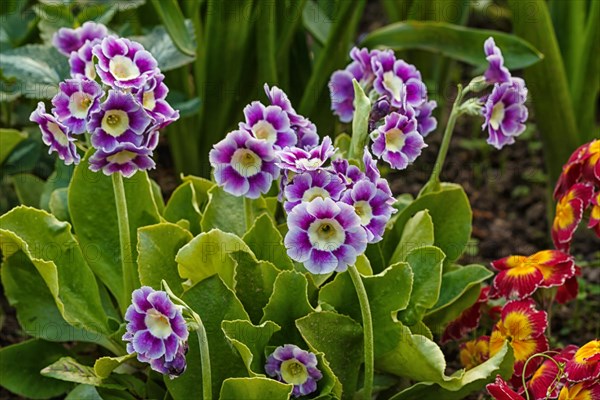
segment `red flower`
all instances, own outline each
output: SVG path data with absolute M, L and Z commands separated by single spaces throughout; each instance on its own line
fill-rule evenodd
M 488 301 L 490 288 L 488 285 L 481 288 L 479 297 L 475 304 L 465 310 L 453 321 L 449 323 L 444 332 L 441 339 L 441 345 L 451 340 L 457 340 L 462 338 L 469 332 L 476 328 L 479 324 L 481 316 L 481 306 Z
M 577 351 L 567 363 L 565 367 L 565 375 L 569 381 L 576 382 L 591 380 L 597 380 L 600 376 L 600 340 L 596 339 L 589 342 L 577 350 Z
M 583 382 L 572 385 L 565 385 L 561 390 L 559 395 L 558 400 L 595 400 L 600 399 L 600 384 L 597 380 L 596 382 Z
M 570 188 L 559 201 L 556 206 L 556 211 L 552 229 L 552 238 L 556 248 L 563 251 L 568 251 L 573 234 L 581 220 L 585 209 L 589 203 L 593 193 L 593 188 L 590 184 L 578 183 Z
M 563 197 L 568 190 L 575 184 L 579 182 L 588 182 L 593 184 L 600 185 L 600 140 L 594 140 L 581 146 L 571 155 L 571 156 L 565 165 L 556 185 L 554 192 L 554 198 L 558 200 Z
M 591 204 L 592 206 L 590 215 L 589 220 L 588 228 L 593 229 L 597 236 L 600 237 L 600 190 L 594 194 L 591 200 Z
M 527 390 L 534 400 L 558 397 L 560 387 L 559 383 L 561 376 L 559 376 L 559 369 L 557 365 L 557 362 L 564 365 L 568 360 L 572 358 L 578 348 L 574 345 L 570 345 L 556 355 L 552 357 L 555 361 L 546 359 L 535 372 L 527 384 Z
M 558 287 L 555 299 L 557 303 L 562 304 L 566 303 L 573 300 L 577 297 L 579 287 L 577 277 L 581 275 L 581 268 L 575 265 L 575 275 L 572 277 L 566 280 L 564 285 Z
M 493 399 L 498 400 L 525 400 L 523 397 L 514 391 L 508 386 L 507 382 L 504 381 L 500 375 L 497 375 L 495 382 L 486 386 L 487 391 L 491 395 Z

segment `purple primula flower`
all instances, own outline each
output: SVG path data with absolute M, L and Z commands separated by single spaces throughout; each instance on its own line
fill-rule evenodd
M 336 150 L 332 145 L 332 140 L 328 136 L 323 139 L 322 144 L 307 151 L 297 147 L 288 147 L 278 152 L 280 160 L 277 165 L 284 170 L 289 170 L 296 173 L 300 173 L 306 171 L 312 171 L 321 169 L 326 161 L 334 154 Z
M 348 160 L 341 158 L 332 161 L 331 165 L 334 172 L 340 177 L 342 181 L 346 186 L 347 190 L 353 187 L 355 183 L 363 179 L 365 175 L 356 165 L 349 164 Z
M 138 147 L 131 143 L 118 144 L 112 151 L 106 151 L 99 148 L 89 159 L 90 169 L 95 172 L 102 170 L 105 175 L 111 175 L 114 173 L 120 172 L 124 177 L 128 178 L 132 176 L 139 170 L 147 170 L 155 168 L 155 163 L 152 159 L 152 150 L 144 146 Z
M 185 353 L 187 347 L 186 342 L 188 338 L 188 330 L 180 308 L 173 303 L 166 292 L 154 290 L 150 287 L 144 286 L 139 289 L 134 290 L 132 294 L 132 303 L 128 308 L 124 317 L 127 322 L 126 332 L 121 339 L 127 342 L 127 351 L 130 355 L 135 352 L 139 361 L 149 363 L 154 370 L 163 373 L 170 373 L 185 369 L 185 358 L 183 358 L 183 367 L 181 358 Z M 170 371 L 171 367 L 175 371 Z
M 511 78 L 511 75 L 509 71 L 504 65 L 504 59 L 501 51 L 495 44 L 493 37 L 489 37 L 484 44 L 484 50 L 489 66 L 487 70 L 485 71 L 484 76 L 487 82 L 491 84 L 498 83 L 509 82 Z
M 74 143 L 76 139 L 72 137 L 67 127 L 57 120 L 55 116 L 46 113 L 44 102 L 39 102 L 36 109 L 30 116 L 30 121 L 37 123 L 41 129 L 43 142 L 49 147 L 49 153 L 56 152 L 59 158 L 64 161 L 67 166 L 73 163 L 78 164 L 81 159 Z
M 485 119 L 482 129 L 488 129 L 489 136 L 487 142 L 499 150 L 505 145 L 514 143 L 516 137 L 520 135 L 525 129 L 525 123 L 528 117 L 528 111 L 525 105 L 527 97 L 527 89 L 523 80 L 519 78 L 512 78 L 509 82 L 499 83 L 495 84 L 492 92 L 488 97 L 482 112 Z
M 271 105 L 278 106 L 287 113 L 290 123 L 291 130 L 294 130 L 297 136 L 297 141 L 296 146 L 303 149 L 309 149 L 316 146 L 320 140 L 316 130 L 316 126 L 308 119 L 301 115 L 297 114 L 285 92 L 276 86 L 269 88 L 268 84 L 264 84 L 264 89 Z
M 189 347 L 187 342 L 182 342 L 179 347 L 177 352 L 174 358 L 170 361 L 166 361 L 165 356 L 158 359 L 149 360 L 152 369 L 164 375 L 168 375 L 171 380 L 181 375 L 185 372 L 187 365 L 186 360 L 186 356 Z
M 318 197 L 323 198 L 330 198 L 337 201 L 346 187 L 338 175 L 332 172 L 324 170 L 312 171 L 302 173 L 294 176 L 291 183 L 285 186 L 284 193 L 287 201 L 284 204 L 284 208 L 288 213 L 296 206 L 302 202 L 309 202 Z
M 325 274 L 335 271 L 345 271 L 349 265 L 353 265 L 357 257 L 365 251 L 367 243 L 366 233 L 360 223 L 360 219 L 352 206 L 326 198 L 316 197 L 310 202 L 303 202 L 296 206 L 288 215 L 287 221 L 289 230 L 285 237 L 284 242 L 288 254 L 293 260 L 303 263 L 307 270 L 314 274 Z
M 381 178 L 379 170 L 377 165 L 375 158 L 374 160 L 366 145 L 364 149 L 363 159 L 363 163 L 365 167 L 365 175 L 368 180 L 376 185 L 377 188 L 382 191 L 390 197 L 387 201 L 389 205 L 393 204 L 395 200 L 393 197 L 392 192 L 386 179 Z M 354 182 L 361 181 L 359 179 Z
M 218 185 L 223 187 L 225 191 L 236 196 L 244 196 L 250 198 L 258 198 L 261 193 L 266 193 L 270 188 L 272 183 L 279 175 L 279 168 L 275 165 L 276 155 L 271 144 L 263 140 L 255 138 L 245 130 L 236 130 L 227 134 L 225 138 L 215 145 L 209 154 L 209 160 L 214 169 L 214 176 Z
M 380 51 L 376 56 L 372 58 L 372 67 L 375 72 L 374 88 L 381 94 L 385 94 L 389 97 L 391 105 L 397 108 L 403 108 L 407 104 L 413 107 L 419 107 L 427 98 L 427 89 L 425 85 L 422 81 L 420 73 L 415 66 L 407 63 L 403 60 L 396 60 L 393 50 Z
M 298 397 L 310 394 L 317 390 L 317 381 L 322 378 L 322 374 L 317 367 L 318 361 L 314 353 L 305 351 L 294 345 L 290 344 L 277 347 L 273 353 L 268 356 L 265 367 L 265 371 L 269 376 L 277 379 L 278 381 L 289 384 L 293 384 L 293 396 Z
M 124 89 L 137 88 L 141 88 L 151 76 L 157 73 L 157 62 L 154 58 L 140 43 L 124 38 L 119 38 L 110 36 L 103 39 L 101 43 L 94 46 L 92 51 L 98 60 L 96 67 L 97 73 L 105 84 Z
M 112 90 L 108 92 L 108 97 L 100 106 L 99 110 L 91 113 L 88 123 L 87 128 L 91 135 L 91 140 L 92 144 L 95 148 L 102 149 L 107 152 L 111 152 L 116 148 L 119 143 L 131 143 L 137 146 L 142 145 L 144 138 L 143 136 L 152 120 L 144 109 L 141 104 L 137 102 L 133 95 L 130 93 Z
M 99 108 L 99 99 L 104 93 L 101 86 L 94 81 L 83 79 L 67 79 L 59 84 L 59 91 L 52 100 L 53 107 L 52 111 L 60 122 L 67 126 L 72 133 L 76 134 L 80 134 L 86 131 L 86 127 L 88 116 Z
M 413 112 L 404 114 L 394 112 L 385 118 L 385 123 L 370 134 L 373 141 L 372 148 L 374 154 L 378 157 L 389 163 L 392 167 L 399 170 L 404 169 L 418 157 L 421 153 L 422 148 L 427 146 L 424 142 L 423 137 L 417 132 L 417 122 Z
M 415 115 L 417 122 L 417 131 L 424 137 L 436 129 L 437 125 L 437 120 L 432 114 L 433 110 L 437 107 L 437 102 L 432 100 L 424 103 L 414 109 Z
M 179 111 L 173 109 L 166 100 L 166 97 L 168 93 L 168 88 L 164 83 L 164 75 L 159 73 L 149 78 L 145 85 L 135 93 L 138 100 L 143 106 L 148 113 L 154 120 L 153 126 L 157 129 L 162 129 L 179 118 Z
M 265 141 L 277 149 L 295 145 L 297 142 L 297 137 L 295 133 L 291 128 L 289 118 L 286 112 L 280 106 L 265 106 L 257 100 L 244 107 L 245 123 L 240 123 L 240 129 L 248 130 L 256 138 Z
M 93 22 L 87 21 L 80 27 L 75 29 L 65 28 L 60 28 L 54 35 L 52 41 L 53 44 L 58 50 L 60 52 L 66 56 L 70 56 L 73 51 L 78 51 L 86 42 L 104 38 L 108 33 L 106 26 Z
M 97 75 L 94 62 L 92 50 L 94 46 L 100 43 L 101 39 L 94 39 L 94 40 L 85 42 L 77 51 L 71 52 L 69 59 L 70 70 L 71 77 L 84 79 L 95 80 Z

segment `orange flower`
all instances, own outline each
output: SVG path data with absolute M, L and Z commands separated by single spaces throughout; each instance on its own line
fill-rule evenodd
M 589 380 L 597 380 L 600 376 L 600 340 L 596 339 L 589 342 L 577 350 L 572 359 L 568 361 L 565 367 L 565 374 L 568 380 L 573 382 L 577 382 Z

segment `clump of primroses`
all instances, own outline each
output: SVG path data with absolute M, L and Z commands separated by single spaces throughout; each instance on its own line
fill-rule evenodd
M 166 99 L 168 90 L 156 60 L 140 43 L 110 34 L 105 26 L 92 22 L 87 22 L 77 29 L 62 28 L 54 35 L 53 45 L 69 59 L 71 77 L 60 84 L 58 92 L 51 101 L 52 108 L 50 113 L 46 112 L 45 104 L 41 101 L 29 119 L 40 126 L 44 143 L 49 146 L 49 152 L 54 152 L 67 164 L 79 164 L 81 157 L 77 149 L 92 146 L 96 150 L 89 159 L 90 169 L 110 175 L 117 172 L 129 178 L 138 170 L 146 170 L 156 167 L 151 155 L 158 144 L 159 131 L 179 118 L 179 113 L 170 106 Z M 88 144 L 85 133 L 90 135 Z

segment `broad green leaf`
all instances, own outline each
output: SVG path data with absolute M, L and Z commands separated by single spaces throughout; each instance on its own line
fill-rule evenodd
M 331 368 L 343 386 L 343 398 L 351 399 L 357 388 L 360 367 L 363 361 L 363 330 L 360 324 L 349 317 L 332 312 L 325 311 L 321 312 L 314 312 L 295 321 L 296 325 L 312 352 L 322 352 L 329 363 Z
M 419 49 L 439 53 L 451 58 L 483 68 L 487 67 L 488 63 L 483 52 L 483 44 L 488 37 L 492 36 L 497 44 L 502 50 L 506 66 L 510 69 L 520 69 L 533 65 L 542 59 L 542 54 L 526 41 L 512 35 L 496 31 L 462 27 L 444 22 L 422 21 L 406 21 L 388 25 L 372 32 L 363 40 L 362 45 L 370 48 L 377 47 L 384 47 L 396 50 Z
M 230 255 L 236 263 L 234 279 L 235 293 L 244 306 L 250 317 L 251 321 L 256 322 L 260 321 L 263 316 L 263 310 L 273 292 L 273 286 L 279 271 L 273 264 L 267 261 L 257 261 L 248 253 L 239 251 Z
M 219 400 L 236 400 L 240 399 L 249 400 L 262 400 L 266 399 L 273 400 L 286 400 L 290 398 L 294 386 L 290 384 L 285 384 L 272 379 L 261 377 L 253 377 L 251 378 L 229 378 L 224 381 L 219 396 Z
M 55 190 L 61 188 L 68 188 L 74 169 L 74 165 L 66 166 L 62 160 L 57 159 L 54 166 L 54 170 L 45 182 L 43 191 L 40 198 L 40 202 L 39 207 L 47 211 L 50 211 L 49 205 L 50 197 Z
M 194 186 L 191 182 L 187 181 L 175 189 L 166 205 L 163 215 L 166 220 L 170 222 L 175 223 L 183 219 L 187 220 L 189 222 L 190 232 L 194 235 L 201 233 L 200 222 L 202 215 L 199 205 L 197 201 Z
M 189 56 L 194 56 L 196 48 L 193 37 L 186 29 L 184 17 L 177 1 L 175 0 L 152 0 L 153 5 L 164 24 L 168 32 L 174 43 L 180 51 Z
M 228 287 L 233 288 L 234 284 L 233 278 L 234 274 L 235 260 L 229 257 L 229 254 L 240 251 L 252 253 L 248 246 L 237 236 L 231 233 L 227 233 L 216 229 L 212 229 L 197 236 L 179 250 L 175 259 L 177 261 L 179 273 L 182 278 L 190 280 L 190 284 L 192 285 L 215 274 L 219 274 Z
M 434 306 L 439 298 L 442 276 L 442 267 L 445 256 L 439 248 L 431 246 L 417 248 L 408 253 L 407 261 L 410 266 L 413 273 L 413 282 L 410 300 L 406 309 L 401 311 L 398 315 L 398 319 L 408 326 L 412 326 L 421 321 L 426 311 Z
M 44 181 L 33 174 L 17 174 L 12 177 L 16 192 L 20 202 L 24 205 L 34 207 L 39 207 L 41 197 L 44 187 Z
M 279 269 L 294 269 L 294 265 L 288 256 L 287 251 L 283 243 L 283 239 L 273 221 L 268 214 L 263 214 L 257 218 L 252 226 L 242 238 L 255 255 L 258 260 L 268 261 Z
M 141 284 L 152 287 L 157 290 L 161 287 L 161 281 L 164 279 L 175 294 L 179 296 L 183 291 L 182 283 L 183 281 L 178 272 L 178 265 L 175 258 L 178 251 L 192 239 L 191 233 L 175 224 L 167 223 L 159 223 L 159 224 L 142 227 L 138 230 L 138 241 L 137 245 L 138 259 L 138 271 Z
M 354 116 L 352 122 L 352 135 L 348 158 L 362 159 L 363 149 L 369 138 L 368 126 L 369 124 L 369 117 L 371 110 L 371 103 L 360 84 L 353 78 L 354 96 Z
M 237 320 L 233 321 L 223 321 L 221 325 L 223 331 L 226 337 L 237 350 L 242 358 L 250 376 L 264 376 L 264 367 L 266 360 L 264 354 L 264 350 L 273 334 L 281 329 L 280 326 L 271 321 L 267 321 L 257 326 L 246 320 Z
M 416 199 L 400 212 L 392 230 L 388 231 L 383 242 L 383 249 L 384 255 L 391 255 L 399 242 L 407 222 L 419 211 L 428 210 L 434 225 L 434 245 L 440 248 L 446 256 L 446 263 L 452 262 L 461 256 L 470 238 L 472 226 L 472 213 L 468 199 L 462 187 L 456 184 L 442 183 L 440 191 L 428 193 Z
M 479 297 L 481 289 L 481 284 L 476 284 L 468 289 L 453 302 L 442 308 L 425 316 L 424 321 L 430 329 L 438 334 L 442 334 L 448 323 L 459 317 L 462 312 L 473 305 Z
M 406 257 L 413 249 L 424 246 L 431 246 L 434 242 L 434 228 L 432 219 L 427 209 L 418 212 L 407 221 L 398 244 L 390 260 L 390 264 L 391 264 L 401 261 L 406 261 Z
M 0 219 L 0 240 L 4 257 L 8 257 L 20 250 L 27 255 L 42 277 L 50 291 L 61 314 L 68 323 L 76 327 L 85 329 L 93 332 L 108 333 L 107 317 L 102 307 L 97 284 L 94 276 L 87 264 L 81 249 L 71 232 L 71 227 L 68 223 L 59 221 L 51 215 L 44 211 L 26 207 L 20 206 L 3 215 Z
M 16 146 L 27 137 L 26 133 L 13 129 L 4 128 L 0 128 L 0 163 L 1 165 L 4 161 Z
M 48 206 L 52 214 L 58 219 L 63 221 L 70 222 L 70 217 L 68 207 L 68 192 L 67 188 L 59 188 L 52 192 L 49 201 Z
M 501 349 L 492 357 L 481 364 L 465 372 L 459 380 L 453 380 L 440 384 L 436 384 L 429 382 L 420 382 L 404 390 L 390 399 L 395 400 L 410 400 L 414 399 L 427 400 L 436 400 L 440 399 L 449 400 L 458 400 L 466 398 L 471 393 L 484 389 L 485 385 L 494 381 L 497 375 L 501 375 L 504 379 L 508 380 L 511 376 L 513 372 L 514 357 L 511 347 L 505 343 Z
M 65 398 L 65 400 L 103 400 L 98 393 L 97 388 L 91 385 L 79 384 L 71 391 L 68 394 Z
M 237 352 L 230 344 L 220 327 L 223 320 L 249 320 L 248 316 L 243 307 L 235 295 L 223 282 L 218 276 L 212 276 L 200 282 L 184 293 L 182 298 L 193 310 L 199 314 L 206 329 L 210 354 L 213 396 L 218 394 L 222 381 L 230 377 L 239 377 L 248 375 L 243 361 Z M 185 400 L 197 397 L 198 393 L 202 393 L 201 365 L 197 339 L 196 335 L 191 334 L 189 340 L 189 350 L 187 356 L 187 371 L 176 379 L 171 380 L 165 376 L 165 382 L 174 400 Z
M 302 338 L 294 324 L 295 320 L 309 314 L 314 310 L 309 302 L 307 293 L 308 283 L 306 277 L 300 273 L 293 271 L 281 271 L 276 279 L 273 288 L 273 292 L 268 303 L 264 309 L 264 315 L 261 322 L 272 321 L 278 324 L 282 329 L 274 334 L 271 343 L 273 345 L 283 345 L 289 343 L 294 343 L 298 344 L 302 343 Z
M 131 376 L 126 374 L 120 375 L 114 375 L 104 378 L 100 376 L 95 372 L 94 368 L 80 363 L 74 358 L 67 356 L 60 359 L 42 369 L 40 373 L 44 376 L 64 381 L 96 386 L 105 388 L 122 390 L 127 389 L 135 391 L 139 391 L 139 383 L 142 382 Z
M 47 399 L 56 397 L 68 391 L 71 385 L 65 382 L 41 376 L 39 371 L 44 367 L 69 354 L 67 350 L 61 345 L 36 339 L 32 339 L 0 349 L 0 386 L 17 395 L 32 399 Z
M 74 229 L 89 266 L 115 297 L 123 310 L 130 302 L 129 294 L 125 297 L 123 286 L 118 223 L 114 192 L 111 178 L 100 172 L 96 173 L 89 170 L 88 158 L 94 152 L 92 148 L 75 170 L 69 190 L 68 202 L 69 210 Z M 155 224 L 160 221 L 157 205 L 155 203 L 149 178 L 145 172 L 137 172 L 133 177 L 124 180 L 132 245 L 135 251 L 137 243 L 137 229 L 143 226 Z M 136 259 L 125 261 L 129 265 L 137 271 Z
M 128 360 L 134 358 L 135 354 L 131 353 L 123 356 L 115 357 L 107 357 L 109 356 L 102 357 L 96 360 L 93 368 L 96 375 L 103 379 L 109 377 L 112 371 Z

